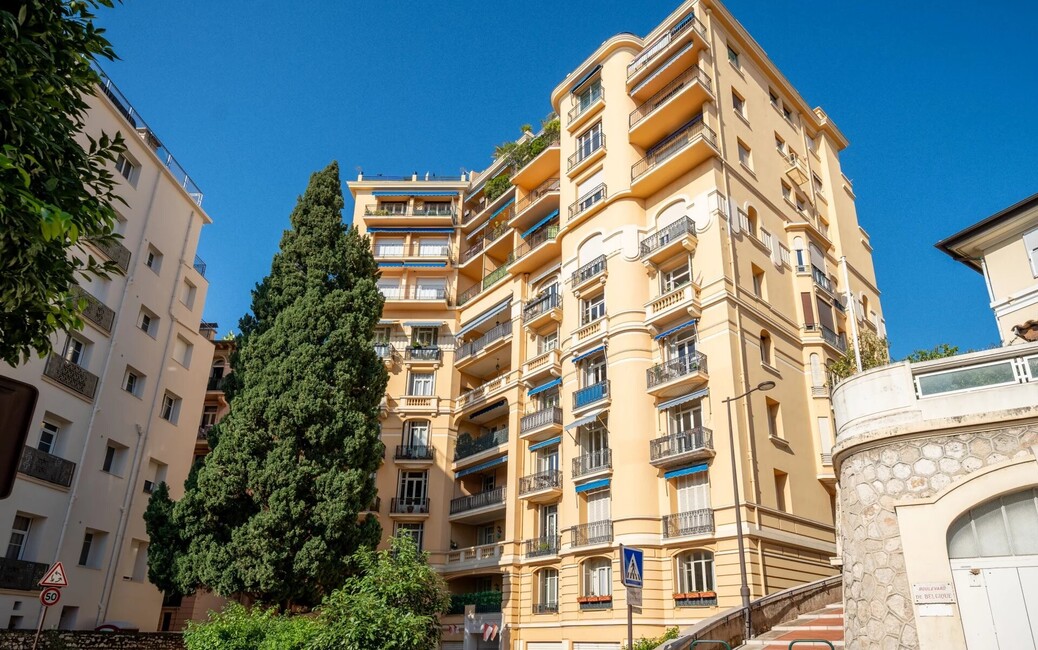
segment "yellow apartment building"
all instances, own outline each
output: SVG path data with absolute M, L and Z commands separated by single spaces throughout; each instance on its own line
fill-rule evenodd
M 386 301 L 377 344 L 392 374 L 382 412 L 386 459 L 377 477 L 384 531 L 413 533 L 449 583 L 456 607 L 444 619 L 444 649 L 509 648 L 516 650 L 615 650 L 626 636 L 626 600 L 618 563 L 620 544 L 641 547 L 646 555 L 643 607 L 634 615 L 635 637 L 695 623 L 741 603 L 736 519 L 742 522 L 749 587 L 752 598 L 835 573 L 833 437 L 825 364 L 843 353 L 856 328 L 884 329 L 867 233 L 859 226 L 851 183 L 841 170 L 839 153 L 849 143 L 823 110 L 811 108 L 722 4 L 702 0 L 682 4 L 645 38 L 623 33 L 607 40 L 559 83 L 549 98 L 558 120 L 483 171 L 453 177 L 360 175 L 348 185 L 356 201 L 353 222 L 372 238 Z M 739 498 L 733 499 L 732 455 Z
M 38 582 L 52 562 L 62 561 L 69 584 L 46 619 L 45 628 L 92 629 L 107 622 L 149 631 L 157 628 L 163 595 L 146 580 L 148 539 L 142 515 L 154 486 L 166 481 L 175 500 L 180 498 L 191 461 L 214 345 L 198 332 L 208 287 L 204 263 L 195 255 L 202 227 L 212 221 L 202 208 L 201 191 L 113 83 L 102 72 L 102 83 L 94 96 L 86 97 L 85 136 L 124 134 L 127 151 L 118 157 L 112 170 L 125 203 L 116 207 L 121 242 L 104 247 L 85 241 L 73 255 L 89 255 L 116 262 L 125 274 L 82 283 L 78 290 L 87 303 L 84 329 L 55 337 L 53 355 L 15 367 L 0 368 L 2 374 L 37 386 L 36 428 L 29 433 L 12 495 L 0 503 L 0 534 L 7 543 L 0 565 L 0 626 L 35 629 L 41 611 Z

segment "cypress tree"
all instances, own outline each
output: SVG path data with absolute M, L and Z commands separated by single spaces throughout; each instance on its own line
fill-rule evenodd
M 383 455 L 378 414 L 388 375 L 372 344 L 384 301 L 376 286 L 378 271 L 367 238 L 342 223 L 343 199 L 337 163 L 313 175 L 291 216 L 291 229 L 285 232 L 268 276 L 253 291 L 252 314 L 242 319 L 230 414 L 217 426 L 216 444 L 172 513 L 187 550 L 176 557 L 176 582 L 183 593 L 200 586 L 226 596 L 244 596 L 263 604 L 312 607 L 349 577 L 347 559 L 359 549 L 375 547 L 382 532 L 375 517 L 357 518 L 376 495 L 373 477 Z

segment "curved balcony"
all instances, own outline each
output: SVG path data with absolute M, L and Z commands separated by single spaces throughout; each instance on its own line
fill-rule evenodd
M 520 419 L 520 437 L 526 440 L 537 441 L 549 438 L 561 432 L 563 419 L 562 409 L 558 407 L 550 407 L 527 414 Z
M 585 454 L 577 457 L 572 460 L 572 476 L 574 480 L 579 479 L 586 479 L 611 472 L 612 466 L 612 458 L 611 449 L 603 449 L 598 451 Z
M 644 148 L 650 146 L 678 128 L 695 114 L 700 112 L 705 101 L 712 99 L 711 81 L 702 69 L 694 64 L 637 107 L 629 116 L 631 143 Z
M 567 174 L 572 177 L 588 167 L 595 161 L 601 158 L 606 152 L 606 136 L 600 133 L 592 137 L 582 144 L 578 144 L 577 151 L 569 156 L 567 160 Z
M 662 538 L 667 539 L 689 536 L 709 534 L 714 533 L 714 514 L 712 509 L 702 509 L 662 516 Z
M 685 390 L 706 382 L 708 378 L 707 369 L 707 356 L 699 351 L 691 354 L 683 355 L 651 367 L 646 371 L 647 387 L 648 393 L 657 396 L 669 396 L 673 394 L 679 394 Z
M 603 204 L 608 195 L 606 183 L 602 183 L 586 193 L 569 206 L 569 218 L 571 221 L 578 216 L 591 213 Z
M 631 194 L 639 198 L 647 198 L 703 163 L 718 155 L 716 133 L 700 120 L 685 127 L 658 143 L 647 152 L 646 156 L 631 166 Z
M 690 12 L 673 27 L 646 47 L 627 66 L 627 86 L 632 97 L 637 99 L 653 93 L 666 84 L 681 70 L 698 60 L 699 52 L 709 46 L 706 37 L 706 27 Z
M 613 522 L 610 520 L 606 520 L 574 526 L 571 530 L 573 538 L 572 541 L 572 546 L 577 547 L 611 543 L 613 539 Z
M 679 466 L 695 460 L 707 459 L 714 455 L 712 443 L 712 430 L 701 426 L 697 426 L 690 430 L 664 436 L 650 441 L 650 462 L 654 467 L 665 468 Z
M 506 490 L 505 485 L 497 488 L 474 494 L 451 499 L 449 519 L 453 522 L 472 524 L 485 523 L 499 519 L 506 507 L 505 496 Z
M 570 280 L 572 290 L 579 296 L 581 290 L 587 287 L 593 281 L 595 285 L 604 283 L 607 277 L 606 256 L 603 254 L 584 264 L 573 273 Z
M 562 474 L 560 470 L 547 470 L 520 478 L 519 497 L 537 503 L 548 502 L 556 500 L 561 496 Z

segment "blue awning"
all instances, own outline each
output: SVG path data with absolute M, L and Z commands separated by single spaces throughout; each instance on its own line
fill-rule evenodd
M 456 197 L 460 193 L 456 191 L 418 190 L 384 190 L 371 192 L 373 196 L 380 197 L 385 196 L 389 197 L 402 196 L 415 196 L 419 197 L 434 196 L 449 196 Z
M 595 410 L 563 427 L 566 431 L 570 431 L 580 426 L 589 424 L 597 419 L 600 414 L 606 410 L 605 408 L 601 408 Z
M 695 325 L 698 321 L 698 319 L 694 319 L 674 327 L 667 330 L 659 334 L 654 337 L 655 340 L 659 340 L 679 331 Z
M 559 214 L 559 210 L 557 209 L 521 234 L 522 237 L 525 238 L 531 233 L 539 228 L 553 219 L 557 218 Z
M 562 378 L 557 378 L 533 388 L 528 391 L 528 396 L 533 396 L 540 393 L 548 390 L 554 387 L 559 386 L 562 382 Z
M 443 325 L 445 321 L 409 321 L 402 324 L 410 327 L 437 327 Z
M 510 306 L 512 298 L 509 297 L 488 309 L 467 323 L 457 332 L 456 336 L 461 336 L 482 324 L 488 321 L 499 314 Z
M 589 482 L 576 487 L 576 492 L 578 493 L 607 488 L 610 486 L 610 479 L 602 479 Z
M 498 458 L 493 459 L 466 469 L 456 472 L 454 477 L 458 478 L 483 471 L 507 463 L 508 457 L 505 455 Z
M 574 363 L 578 362 L 588 357 L 597 353 L 605 350 L 605 346 L 603 345 L 592 349 L 584 353 L 573 358 L 572 361 Z
M 532 451 L 551 446 L 561 444 L 561 435 L 553 438 L 540 442 L 530 446 L 528 450 Z
M 708 395 L 710 389 L 702 389 L 668 400 L 657 405 L 657 410 L 663 410 L 675 407 L 704 397 Z
M 441 268 L 446 267 L 446 262 L 405 262 L 404 265 L 405 267 L 414 268 Z
M 571 88 L 570 92 L 573 93 L 574 92 L 592 78 L 594 75 L 600 71 L 602 66 L 598 64 L 575 84 Z
M 430 228 L 398 227 L 383 227 L 381 228 L 368 228 L 366 232 L 371 233 L 428 233 L 453 234 L 454 228 Z
M 474 412 L 468 416 L 471 419 L 479 416 L 489 412 L 506 405 L 508 400 L 502 399 L 488 406 Z
M 514 196 L 506 202 L 493 213 L 488 220 L 488 222 L 494 218 L 515 201 Z
M 379 321 L 379 325 L 392 325 L 397 323 L 399 321 L 388 319 L 382 319 Z
M 669 479 L 688 475 L 707 471 L 709 466 L 705 463 L 700 463 L 688 467 L 672 470 L 665 473 L 665 479 Z
M 378 266 L 381 268 L 400 268 L 404 266 L 404 262 L 378 262 Z

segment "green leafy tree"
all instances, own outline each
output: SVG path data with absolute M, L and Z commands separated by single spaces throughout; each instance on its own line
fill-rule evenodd
M 181 593 L 176 576 L 176 557 L 186 549 L 173 516 L 174 502 L 169 495 L 168 487 L 164 482 L 158 484 L 150 496 L 148 504 L 143 516 L 147 533 L 151 540 L 164 540 L 159 543 L 150 545 L 148 555 L 148 580 L 165 593 Z
M 206 622 L 189 621 L 184 634 L 184 640 L 187 650 L 305 650 L 313 638 L 318 628 L 318 622 L 315 617 L 279 615 L 274 609 L 253 608 L 249 609 L 238 603 L 231 603 L 221 612 L 211 614 Z
M 929 350 L 921 349 L 915 351 L 906 356 L 905 361 L 913 362 L 918 362 L 950 357 L 959 354 L 959 347 L 944 343 L 942 343 Z
M 679 627 L 671 627 L 666 629 L 665 633 L 658 637 L 648 638 L 650 637 L 642 637 L 634 641 L 632 646 L 628 647 L 627 644 L 622 645 L 623 650 L 654 650 L 660 645 L 668 641 L 678 638 L 679 634 Z
M 886 339 L 880 337 L 869 329 L 865 329 L 859 333 L 859 349 L 863 371 L 890 363 L 889 345 Z M 837 380 L 841 380 L 858 373 L 853 345 L 849 343 L 843 356 L 831 362 L 828 367 L 831 376 Z
M 197 482 L 174 507 L 173 518 L 187 550 L 176 554 L 174 577 L 181 593 L 201 586 L 224 596 L 242 596 L 261 604 L 310 608 L 346 580 L 350 568 L 344 560 L 359 549 L 376 546 L 382 532 L 375 517 L 357 518 L 376 495 L 373 474 L 380 464 L 384 448 L 380 440 L 379 405 L 387 384 L 387 372 L 374 350 L 374 333 L 384 301 L 376 286 L 378 271 L 367 238 L 342 223 L 343 196 L 336 162 L 311 177 L 310 184 L 291 215 L 291 229 L 285 232 L 268 276 L 253 291 L 252 314 L 241 321 L 242 332 L 233 374 L 237 385 L 229 413 L 217 426 L 214 447 L 198 471 Z M 180 544 L 152 538 L 152 543 Z
M 441 633 L 439 616 L 450 608 L 450 597 L 444 580 L 428 564 L 426 556 L 407 534 L 391 540 L 391 549 L 378 552 L 363 549 L 354 557 L 359 573 L 348 579 L 343 587 L 330 595 L 323 605 L 320 614 L 321 628 L 309 648 L 316 650 L 432 650 L 438 647 Z
M 51 336 L 58 331 L 80 329 L 86 302 L 70 291 L 77 278 L 106 277 L 119 270 L 113 262 L 99 262 L 79 247 L 88 238 L 107 245 L 115 241 L 114 178 L 107 166 L 124 147 L 121 135 L 90 138 L 84 135 L 85 96 L 94 93 L 100 78 L 91 67 L 91 58 L 115 58 L 110 44 L 93 22 L 96 7 L 112 7 L 111 0 L 24 0 L 0 5 L 0 188 L 0 359 L 15 366 L 35 353 L 45 356 L 51 349 Z

